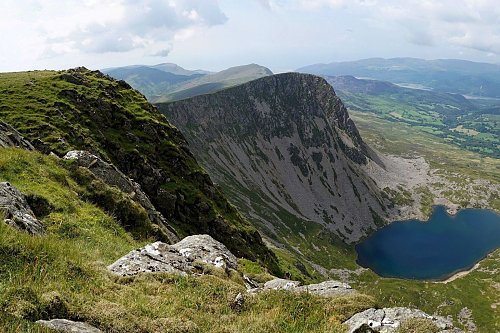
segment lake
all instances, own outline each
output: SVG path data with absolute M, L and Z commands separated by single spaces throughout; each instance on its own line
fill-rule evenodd
M 429 279 L 436 280 L 445 279 L 460 271 L 469 269 L 489 253 L 500 247 L 500 216 L 493 211 L 481 209 L 467 209 L 461 210 L 454 216 L 448 215 L 444 206 L 436 206 L 430 219 L 425 222 L 413 220 L 395 222 L 377 231 L 368 238 L 355 246 L 358 256 L 357 262 L 362 266 L 371 269 L 380 276 L 425 280 Z

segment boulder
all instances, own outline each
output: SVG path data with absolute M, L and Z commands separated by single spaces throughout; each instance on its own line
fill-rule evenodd
M 354 292 L 351 286 L 346 283 L 341 282 L 332 280 L 325 281 L 317 284 L 313 284 L 301 286 L 299 281 L 295 281 L 291 280 L 277 278 L 269 281 L 264 284 L 263 290 L 267 290 L 271 289 L 276 290 L 287 290 L 295 292 L 305 292 L 317 295 L 323 297 L 333 297 L 345 295 Z
M 344 324 L 349 326 L 348 333 L 354 333 L 358 332 L 366 326 L 376 332 L 387 333 L 395 333 L 403 321 L 414 318 L 421 318 L 430 320 L 441 330 L 445 332 L 453 332 L 446 330 L 453 329 L 453 325 L 451 321 L 443 317 L 437 316 L 432 316 L 420 310 L 401 307 L 397 307 L 393 308 L 389 308 L 377 309 L 371 308 L 356 314 L 349 319 Z
M 36 218 L 25 197 L 19 190 L 7 182 L 0 182 L 0 212 L 3 213 L 6 223 L 15 228 L 29 233 L 35 235 L 39 235 L 44 233 L 44 229 L 42 223 Z
M 49 321 L 43 320 L 39 320 L 35 323 L 56 331 L 68 333 L 102 333 L 102 331 L 88 324 L 81 322 L 77 322 L 64 319 L 54 319 Z
M 176 243 L 179 239 L 173 227 L 172 228 L 165 218 L 154 206 L 139 184 L 129 178 L 113 165 L 86 151 L 69 151 L 63 158 L 67 160 L 75 160 L 79 166 L 84 167 L 91 171 L 93 175 L 108 185 L 117 187 L 121 191 L 131 196 L 131 198 L 142 206 L 146 211 L 150 220 L 155 224 L 161 227 L 163 231 L 166 235 L 170 243 Z
M 233 301 L 230 305 L 231 309 L 237 312 L 240 312 L 242 309 L 244 305 L 245 301 L 245 297 L 240 293 L 239 292 Z
M 277 278 L 272 280 L 268 281 L 264 284 L 264 289 L 283 290 L 290 290 L 300 286 L 301 282 L 297 281 Z
M 300 292 L 306 292 L 317 295 L 323 297 L 334 297 L 349 294 L 355 292 L 349 284 L 333 280 L 328 280 L 330 281 L 325 281 L 317 284 L 313 284 L 302 286 L 295 288 L 295 291 Z
M 28 140 L 21 136 L 19 132 L 9 125 L 1 120 L 0 121 L 0 147 L 6 148 L 9 147 L 16 147 L 25 149 L 30 150 L 36 150 L 33 146 Z
M 180 254 L 193 261 L 198 260 L 211 264 L 219 268 L 225 268 L 237 269 L 238 266 L 237 259 L 225 246 L 208 235 L 193 235 L 185 238 L 177 243 L 172 245 L 172 248 L 176 249 Z
M 221 268 L 230 268 L 237 269 L 237 259 L 223 244 L 215 240 L 210 235 L 194 235 L 185 238 L 176 244 L 170 245 L 160 242 L 149 244 L 140 249 L 132 251 L 108 267 L 108 270 L 115 274 L 123 276 L 129 276 L 141 273 L 156 272 L 161 272 L 179 274 L 183 275 L 196 273 L 195 261 L 200 261 Z

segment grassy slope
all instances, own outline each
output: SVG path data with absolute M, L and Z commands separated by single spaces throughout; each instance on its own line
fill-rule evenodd
M 241 84 L 266 76 L 272 75 L 272 72 L 267 68 L 254 64 L 233 67 L 219 72 L 206 75 L 179 85 L 169 90 L 157 97 L 152 98 L 154 103 L 161 103 L 170 101 L 179 100 L 203 94 L 212 93 L 223 89 Z
M 35 237 L 17 231 L 0 222 L 0 329 L 4 332 L 49 332 L 33 325 L 33 321 L 42 318 L 60 317 L 86 321 L 110 332 L 326 332 L 342 332 L 341 322 L 357 311 L 373 305 L 373 299 L 362 295 L 329 300 L 304 294 L 298 295 L 282 292 L 265 293 L 248 299 L 241 311 L 233 311 L 230 305 L 237 293 L 244 290 L 239 273 L 233 272 L 228 276 L 222 271 L 213 271 L 214 275 L 205 275 L 198 277 L 183 277 L 160 274 L 151 274 L 133 278 L 116 278 L 107 273 L 105 267 L 123 254 L 144 244 L 151 239 L 133 239 L 113 218 L 94 205 L 81 199 L 85 190 L 72 179 L 71 163 L 37 153 L 13 149 L 0 149 L 0 180 L 10 182 L 24 192 L 42 197 L 48 201 L 52 209 L 42 220 L 47 230 L 47 236 Z M 263 269 L 251 261 L 241 261 L 242 269 L 256 275 L 267 275 Z
M 495 183 L 500 183 L 500 163 L 498 158 L 486 157 L 474 152 L 467 151 L 450 143 L 443 139 L 421 130 L 420 128 L 402 123 L 394 123 L 371 114 L 367 113 L 362 113 L 350 110 L 349 112 L 359 128 L 365 140 L 378 150 L 384 153 L 405 156 L 423 156 L 430 164 L 432 168 L 439 169 L 441 173 L 450 175 L 456 174 L 474 179 L 480 178 L 489 180 Z M 498 211 L 500 211 L 500 205 L 491 205 Z
M 83 69 L 60 72 L 44 71 L 0 74 L 0 118 L 12 125 L 30 140 L 41 139 L 48 148 L 60 156 L 73 149 L 89 150 L 111 161 L 126 174 L 141 184 L 143 189 L 150 197 L 152 201 L 182 236 L 197 233 L 208 233 L 223 242 L 237 255 L 260 260 L 279 273 L 274 256 L 263 244 L 258 233 L 227 201 L 219 190 L 215 188 L 208 176 L 193 158 L 181 133 L 150 105 L 143 96 L 123 82 L 111 80 L 99 73 Z

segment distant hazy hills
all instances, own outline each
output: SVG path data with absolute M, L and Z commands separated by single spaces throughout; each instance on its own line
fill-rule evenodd
M 363 60 L 344 62 L 335 62 L 327 64 L 316 64 L 300 68 L 296 71 L 310 74 L 334 76 L 345 75 L 388 81 L 393 83 L 414 85 L 443 92 L 459 93 L 465 95 L 500 98 L 500 65 L 459 60 L 448 59 L 444 60 L 427 60 L 412 58 L 396 58 L 390 59 L 372 58 Z
M 152 66 L 139 66 L 141 65 L 105 69 L 102 71 L 114 78 L 124 80 L 147 97 L 152 102 L 165 102 L 183 99 L 202 94 L 211 93 L 229 87 L 237 85 L 259 78 L 273 74 L 270 70 L 264 67 L 254 64 L 233 67 L 216 73 L 200 70 L 187 70 L 175 64 L 166 63 Z
M 368 79 L 358 79 L 352 76 L 324 76 L 349 109 L 377 114 L 381 117 L 391 121 L 402 122 L 419 127 L 421 130 L 443 138 L 448 141 L 473 151 L 477 151 L 495 157 L 499 157 L 500 133 L 498 123 L 500 119 L 500 101 L 477 99 L 467 99 L 462 95 L 431 90 L 413 89 L 399 86 L 388 82 Z

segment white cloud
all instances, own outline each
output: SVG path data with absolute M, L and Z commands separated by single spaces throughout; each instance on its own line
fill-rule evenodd
M 247 62 L 273 63 L 280 67 L 294 68 L 310 62 L 357 59 L 371 57 L 411 56 L 429 58 L 460 57 L 481 61 L 500 61 L 500 7 L 495 0 L 226 0 L 0 0 L 0 70 L 43 68 L 64 68 L 83 65 L 93 68 L 139 63 L 154 63 L 161 57 L 184 64 L 189 59 L 193 67 L 214 66 L 218 69 Z
M 39 56 L 50 57 L 58 54 L 79 53 L 88 53 L 127 52 L 141 48 L 147 53 L 151 53 L 158 49 L 158 45 L 170 45 L 176 34 L 184 30 L 208 27 L 224 23 L 227 19 L 216 0 L 146 0 L 142 1 L 130 0 L 68 0 L 64 1 L 54 0 L 20 0 L 22 1 L 7 0 L 0 2 L 0 33 L 4 36 L 13 31 L 17 31 L 17 38 L 26 40 L 37 46 Z M 162 54 L 167 55 L 165 46 Z
M 497 0 L 407 0 L 403 1 L 397 0 L 296 0 L 305 10 L 323 10 L 328 7 L 333 11 L 344 10 L 354 17 L 365 17 L 371 21 L 378 20 L 381 25 L 393 26 L 394 33 L 399 34 L 402 30 L 407 41 L 413 44 L 423 46 L 435 46 L 441 44 L 456 47 L 464 47 L 483 52 L 495 53 L 500 56 L 500 7 Z

